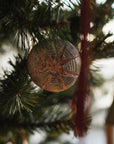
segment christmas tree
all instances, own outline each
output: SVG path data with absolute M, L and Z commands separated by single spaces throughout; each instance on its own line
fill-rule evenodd
M 18 144 L 29 142 L 30 135 L 35 131 L 45 131 L 47 138 L 41 144 L 48 143 L 52 141 L 58 141 L 58 137 L 63 133 L 67 133 L 72 130 L 74 125 L 73 120 L 72 101 L 77 90 L 80 85 L 78 85 L 78 78 L 80 70 L 80 61 L 79 54 L 82 55 L 81 43 L 83 36 L 81 32 L 81 11 L 82 1 L 77 0 L 75 1 L 70 0 L 66 1 L 61 0 L 47 0 L 43 1 L 33 0 L 0 0 L 0 51 L 2 56 L 7 50 L 4 45 L 10 47 L 10 50 L 15 50 L 17 54 L 14 58 L 9 60 L 9 62 L 11 69 L 5 70 L 3 75 L 0 79 L 0 144 L 4 144 L 10 142 Z M 103 4 L 99 4 L 95 1 L 90 0 L 89 7 L 91 11 L 90 24 L 90 29 L 88 36 L 89 46 L 92 50 L 89 56 L 90 62 L 89 67 L 95 59 L 99 59 L 113 57 L 114 55 L 114 41 L 108 42 L 105 40 L 112 35 L 111 33 L 105 34 L 103 32 L 103 27 L 114 17 L 114 11 L 112 5 L 114 0 L 106 0 Z M 91 94 L 91 87 L 101 84 L 103 80 L 98 80 L 95 73 L 91 70 L 88 74 L 88 95 Z M 42 73 L 46 71 L 50 71 L 51 75 L 42 75 Z M 71 56 L 68 55 L 74 47 L 78 48 L 71 53 Z M 86 126 L 89 126 L 89 119 L 87 118 Z M 65 75 L 62 81 L 61 75 Z M 57 78 L 57 81 L 53 76 L 54 74 Z M 58 50 L 61 46 L 62 50 Z M 75 65 L 77 70 L 75 73 Z M 76 50 L 76 57 L 74 54 Z M 36 76 L 37 73 L 39 77 Z

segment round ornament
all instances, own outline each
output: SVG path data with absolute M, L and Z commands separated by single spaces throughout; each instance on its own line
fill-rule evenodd
M 58 92 L 63 91 L 71 87 L 76 81 L 78 77 L 80 72 L 81 62 L 80 56 L 77 49 L 76 49 L 74 45 L 73 45 L 69 42 L 64 43 L 60 40 L 56 40 L 55 43 L 56 52 L 52 46 L 52 44 L 46 41 L 43 42 L 45 49 L 41 46 L 39 45 L 34 46 L 29 55 L 27 63 L 28 71 L 33 81 L 40 87 L 45 90 L 53 92 Z

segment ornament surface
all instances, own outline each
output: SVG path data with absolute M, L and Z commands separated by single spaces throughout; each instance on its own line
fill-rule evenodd
M 71 87 L 76 81 L 79 75 L 80 71 L 81 63 L 80 56 L 76 48 L 69 42 L 63 43 L 63 42 L 59 40 L 55 42 L 56 50 L 57 51 L 56 53 L 52 47 L 52 45 L 45 41 L 44 43 L 43 41 L 44 47 L 47 49 L 44 49 L 40 46 L 37 45 L 33 47 L 28 57 L 28 60 L 27 65 L 29 73 L 33 81 L 40 87 L 48 91 L 57 92 L 63 91 Z

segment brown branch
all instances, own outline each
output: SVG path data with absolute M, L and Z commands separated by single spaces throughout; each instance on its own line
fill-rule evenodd
M 31 21 L 26 19 L 27 20 L 22 21 L 21 24 L 23 25 L 27 25 L 31 27 L 42 28 L 47 28 L 52 27 L 50 28 L 58 27 L 59 28 L 67 25 L 68 23 L 67 19 L 62 20 L 64 21 L 58 22 L 59 21 L 55 22 L 57 21 L 53 21 L 49 23 L 37 24 L 39 23 L 35 24 Z

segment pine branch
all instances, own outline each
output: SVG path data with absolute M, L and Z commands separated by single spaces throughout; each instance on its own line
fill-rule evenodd
M 48 131 L 61 131 L 68 132 L 68 130 L 70 130 L 72 125 L 70 113 L 70 110 L 69 112 L 67 108 L 66 110 L 62 108 L 58 107 L 52 107 L 44 109 L 39 109 L 33 112 L 34 113 L 23 111 L 22 112 L 21 116 L 19 116 L 18 112 L 12 117 L 7 117 L 0 114 L 0 125 L 1 129 L 4 129 L 6 133 L 7 132 L 10 130 L 10 131 L 15 132 L 15 130 L 22 129 L 24 129 L 29 132 L 32 132 L 37 129 L 39 130 Z
M 112 42 L 107 43 L 106 40 L 108 38 L 113 35 L 109 33 L 106 35 L 102 34 L 96 37 L 92 43 L 91 43 L 93 50 L 93 58 L 91 59 L 95 60 L 93 59 L 98 59 L 112 57 L 114 56 L 114 50 L 112 49 L 114 45 L 114 41 Z
M 36 92 L 34 92 L 36 88 L 32 83 L 28 75 L 26 67 L 26 61 L 25 57 L 23 60 L 21 56 L 17 56 L 19 57 L 16 57 L 16 64 L 13 64 L 10 60 L 9 62 L 13 69 L 11 72 L 7 72 L 5 71 L 4 79 L 1 79 L 0 82 L 0 109 L 3 113 L 8 114 L 13 114 L 17 111 L 21 112 L 22 109 L 26 109 L 28 111 L 32 111 L 33 108 L 37 102 L 37 97 L 38 93 Z
M 102 30 L 103 26 L 107 23 L 112 19 L 113 19 L 114 13 L 114 11 L 112 7 L 113 0 L 108 0 L 103 4 L 98 4 L 100 5 L 96 4 L 95 6 L 94 13 L 94 21 L 93 19 L 94 24 L 93 28 L 95 31 L 94 32 L 95 34 L 99 33 L 99 35 Z M 102 18 L 101 16 L 102 14 Z
M 58 9 L 58 7 L 61 7 L 61 4 L 57 4 L 53 7 L 52 3 L 50 9 L 48 3 L 44 2 L 40 3 L 35 1 L 34 2 L 33 4 L 30 0 L 26 2 L 19 1 L 18 5 L 19 5 L 18 9 L 16 4 L 16 7 L 14 2 L 11 6 L 10 8 L 7 4 L 8 3 L 10 3 L 10 0 L 6 0 L 2 3 L 1 8 L 0 15 L 1 29 L 0 29 L 2 34 L 3 31 L 3 34 L 2 39 L 11 39 L 10 42 L 14 44 L 12 45 L 16 45 L 17 48 L 23 50 L 27 48 L 25 47 L 30 47 L 30 43 L 29 42 L 31 37 L 33 41 L 36 42 L 36 39 L 40 40 L 45 39 L 46 32 L 44 36 L 42 33 L 42 31 L 47 31 L 48 34 L 50 28 L 54 30 L 53 34 L 55 34 L 56 33 L 54 29 L 59 30 L 60 27 L 64 30 L 62 27 L 66 27 L 67 23 L 67 21 L 61 20 L 58 24 L 56 17 L 57 13 L 56 9 Z M 6 7 L 8 12 L 6 14 Z M 26 46 L 26 42 L 29 45 L 27 46 Z M 49 13 L 51 13 L 50 17 L 49 14 Z M 32 3 L 32 7 L 31 4 L 28 3 Z M 67 32 L 67 28 L 65 31 Z
M 3 120 L 5 121 L 0 120 L 1 129 L 2 127 L 5 131 L 8 127 L 10 131 L 12 128 L 12 132 L 14 129 L 21 129 L 23 128 L 29 131 L 33 130 L 32 131 L 32 132 L 37 129 L 39 130 L 48 131 L 46 132 L 53 131 L 57 131 L 55 132 L 59 131 L 58 132 L 60 131 L 67 132 L 72 129 L 71 120 L 60 120 L 48 122 L 44 122 L 32 123 L 18 123 L 14 121 L 10 121 L 7 119 Z

